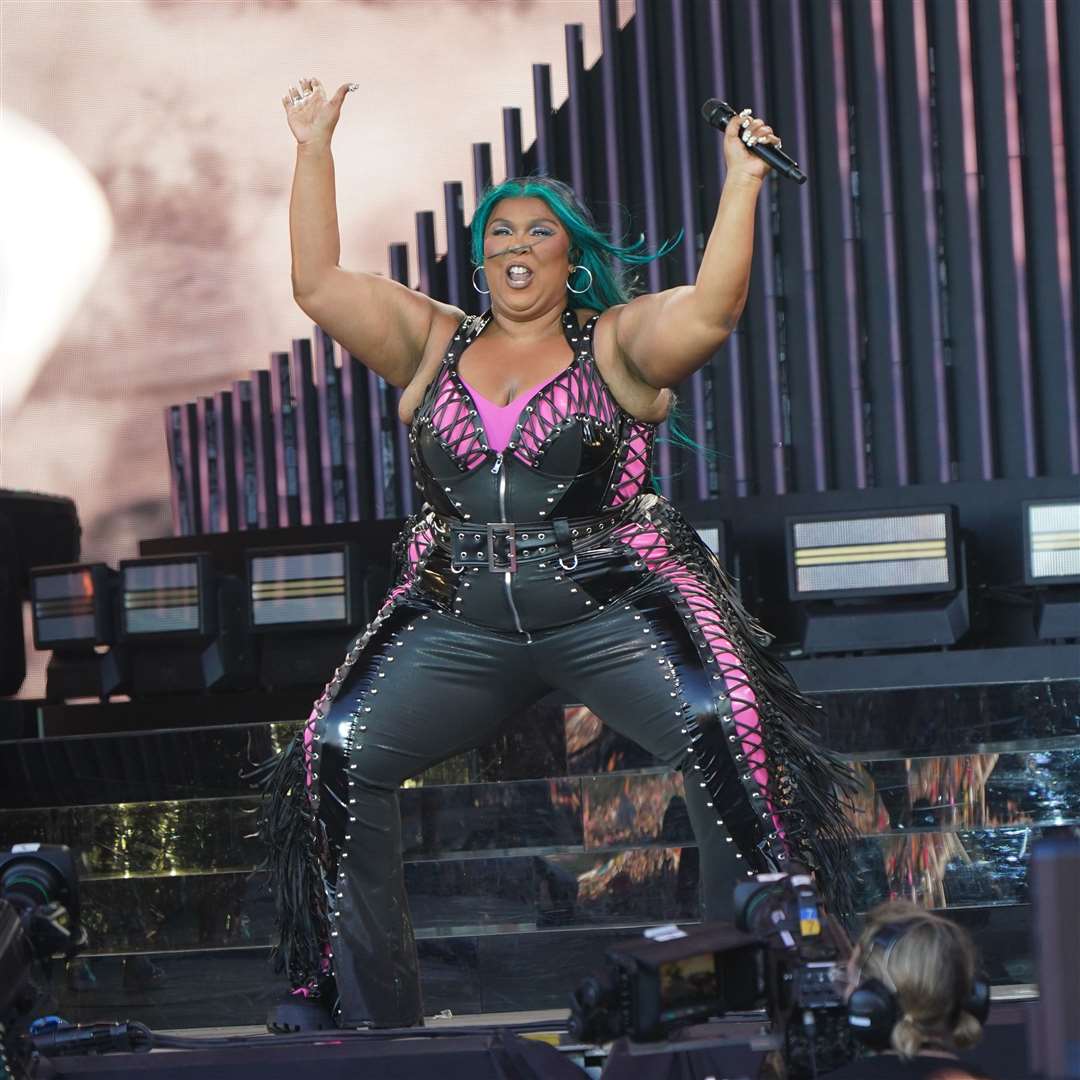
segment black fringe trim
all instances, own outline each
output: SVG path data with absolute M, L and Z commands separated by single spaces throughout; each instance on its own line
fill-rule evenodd
M 852 914 L 858 877 L 852 856 L 859 835 L 852 824 L 853 801 L 861 786 L 850 765 L 822 744 L 819 721 L 823 708 L 801 693 L 784 665 L 765 650 L 773 638 L 741 604 L 736 589 L 715 554 L 672 504 L 661 502 L 662 515 L 675 538 L 681 560 L 685 552 L 689 563 L 699 562 L 699 570 L 716 582 L 717 600 L 723 614 L 725 627 L 745 666 L 757 699 L 769 775 L 768 796 L 782 821 L 792 857 L 806 863 L 815 873 L 816 881 L 833 913 L 842 917 Z
M 257 821 L 258 835 L 266 848 L 266 859 L 258 869 L 268 873 L 275 902 L 278 936 L 270 953 L 274 971 L 286 971 L 293 987 L 305 986 L 322 976 L 324 946 L 329 940 L 329 925 L 323 867 L 328 864 L 328 850 L 322 827 L 307 795 L 304 730 L 299 731 L 286 748 L 242 775 L 264 794 Z

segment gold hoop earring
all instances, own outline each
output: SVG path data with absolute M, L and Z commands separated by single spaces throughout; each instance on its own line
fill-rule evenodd
M 472 276 L 472 283 L 475 290 L 479 293 L 486 295 L 490 294 L 490 288 L 486 289 L 480 288 L 476 281 L 476 274 L 485 268 L 481 265 L 476 267 L 475 266 Z

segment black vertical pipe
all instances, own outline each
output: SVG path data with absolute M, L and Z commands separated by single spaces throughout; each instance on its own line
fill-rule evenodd
M 241 531 L 257 527 L 258 521 L 255 434 L 252 407 L 252 388 L 250 380 L 235 380 L 232 385 L 232 407 L 235 450 L 233 464 L 235 489 L 237 493 L 238 519 L 237 529 Z
M 644 4 L 639 4 L 632 23 L 635 48 L 640 150 L 646 236 L 653 245 L 661 242 L 663 229 L 661 183 L 657 157 L 659 143 L 656 125 L 655 39 L 651 31 L 649 14 Z M 667 498 L 672 496 L 672 457 L 669 439 L 669 426 L 666 421 L 658 430 L 657 453 L 661 491 Z M 660 260 L 653 260 L 644 267 L 649 292 L 658 293 L 664 288 L 663 268 Z
M 433 211 L 420 211 L 415 214 L 418 273 L 419 277 L 418 290 L 433 298 L 436 287 L 437 277 L 434 222 Z
M 318 416 L 315 388 L 312 344 L 310 338 L 293 339 L 290 355 L 292 370 L 291 378 L 296 432 L 298 491 L 301 525 L 323 524 L 322 480 L 319 461 Z
M 444 200 L 444 212 L 446 227 L 446 254 L 445 258 L 447 289 L 447 302 L 467 311 L 473 310 L 475 294 L 469 282 L 468 251 L 467 237 L 463 214 L 463 184 L 459 181 L 448 181 L 443 184 Z
M 203 531 L 209 533 L 221 531 L 218 516 L 217 458 L 218 450 L 214 425 L 215 407 L 214 398 L 207 396 L 198 396 L 195 404 L 199 438 L 198 479 L 198 498 Z
M 853 202 L 854 189 L 852 131 L 852 104 L 849 93 L 849 73 L 846 54 L 844 16 L 842 0 L 831 0 L 830 11 L 831 51 L 836 123 L 836 165 L 839 176 L 840 212 L 842 226 L 841 253 L 844 287 L 840 298 L 845 310 L 844 341 L 848 411 L 846 418 L 852 433 L 852 477 L 857 490 L 869 486 L 867 433 L 864 408 L 866 392 L 862 359 L 862 339 L 861 299 L 857 263 L 859 241 L 856 229 Z
M 289 352 L 276 351 L 271 353 L 271 387 L 272 415 L 275 449 L 278 526 L 300 525 L 299 480 L 297 456 L 296 412 L 297 404 L 291 379 Z
M 578 197 L 588 204 L 591 195 L 586 182 L 587 172 L 585 130 L 586 104 L 586 86 L 583 49 L 583 24 L 570 24 L 565 26 L 565 36 L 568 84 L 568 96 L 566 107 L 568 111 L 570 175 L 571 183 Z
M 552 113 L 551 69 L 549 64 L 532 64 L 534 111 L 535 115 L 537 166 L 541 173 L 551 175 L 555 168 L 555 143 Z
M 944 276 L 939 273 L 939 194 L 936 146 L 936 100 L 925 5 L 921 0 L 907 0 L 905 4 L 886 7 L 884 32 L 890 65 L 890 121 L 892 128 L 891 172 L 895 173 L 895 212 L 893 219 L 898 255 L 899 281 L 905 350 L 905 373 L 909 396 L 909 440 L 912 484 L 948 482 L 952 469 L 950 421 L 946 388 L 945 340 L 942 313 Z
M 620 241 L 623 231 L 620 210 L 622 204 L 621 147 L 622 138 L 621 103 L 622 87 L 620 77 L 617 0 L 600 0 L 602 51 L 600 60 L 603 119 L 603 135 L 605 178 L 605 195 L 608 203 L 606 216 L 609 235 L 616 242 Z
M 1017 160 L 1019 115 L 1015 99 L 1008 100 L 1016 91 L 1011 42 L 1011 19 L 1002 19 L 1001 4 L 964 4 L 958 14 L 958 20 L 970 26 L 974 96 L 973 113 L 977 133 L 979 192 L 983 246 L 983 270 L 987 299 L 988 352 L 992 387 L 992 414 L 997 441 L 999 475 L 1008 478 L 1028 477 L 1035 452 L 1026 408 L 1030 398 L 1025 362 L 1021 362 L 1029 338 L 1027 330 L 1025 267 L 1015 262 L 1024 255 L 1022 194 Z M 1009 27 L 1009 46 L 1000 40 L 1004 27 Z M 985 183 L 985 177 L 993 177 L 994 183 Z
M 693 67 L 690 53 L 688 0 L 670 0 L 670 15 L 673 21 L 675 113 L 676 141 L 678 168 L 678 197 L 680 220 L 685 239 L 680 247 L 683 281 L 689 285 L 695 284 L 700 258 L 699 250 L 701 232 L 697 209 L 696 179 L 699 174 L 694 153 L 694 141 L 689 124 L 699 118 L 699 104 L 692 100 Z M 706 372 L 699 369 L 690 378 L 695 440 L 702 446 L 707 445 L 706 428 Z M 703 453 L 695 453 L 693 457 L 697 499 L 705 500 L 710 497 L 707 462 Z M 645 1 L 639 0 L 639 8 Z
M 486 142 L 472 143 L 472 155 L 474 194 L 474 207 L 479 201 L 485 189 L 491 186 L 493 181 L 491 144 Z
M 1051 70 L 1059 47 L 1054 4 L 1015 4 L 1017 77 L 1021 117 L 1043 116 L 1047 134 L 1039 152 L 1031 153 L 1030 126 L 1025 120 L 1021 133 L 1028 146 L 1020 158 L 1025 208 L 1026 278 L 1030 295 L 1030 321 L 1035 423 L 1040 475 L 1063 475 L 1077 470 L 1070 467 L 1070 427 L 1075 424 L 1076 410 L 1065 407 L 1070 395 L 1068 364 L 1062 365 L 1055 358 L 1069 356 L 1072 345 L 1069 332 L 1071 299 L 1061 271 L 1069 266 L 1069 236 L 1064 161 L 1064 134 L 1059 82 Z
M 1077 192 L 1079 185 L 1074 184 L 1070 190 L 1067 154 L 1068 141 L 1066 133 L 1067 109 L 1070 104 L 1074 112 L 1080 113 L 1076 98 L 1071 98 L 1065 87 L 1064 53 L 1066 48 L 1058 21 L 1056 5 L 1045 4 L 1045 29 L 1044 40 L 1047 68 L 1048 117 L 1056 226 L 1057 252 L 1057 277 L 1062 316 L 1062 378 L 1065 389 L 1063 404 L 1068 431 L 1068 467 L 1073 474 L 1080 473 L 1080 399 L 1078 395 L 1078 356 L 1073 307 L 1075 303 L 1080 310 L 1080 299 L 1074 291 L 1073 259 L 1080 254 L 1074 247 L 1071 237 L 1080 219 L 1080 197 L 1075 196 L 1071 214 L 1069 192 Z M 1070 23 L 1075 43 L 1080 45 L 1080 29 L 1075 18 Z
M 952 396 L 956 403 L 954 419 L 958 480 L 991 480 L 995 474 L 995 445 L 986 304 L 981 198 L 982 175 L 980 168 L 971 36 L 966 0 L 953 0 L 929 6 L 935 60 L 934 83 L 938 106 L 936 117 L 940 135 L 937 153 L 941 168 L 941 195 L 944 226 L 941 239 L 948 283 L 946 314 L 950 343 L 948 372 L 953 382 Z
M 731 433 L 732 479 L 732 493 L 737 496 L 750 495 L 753 489 L 753 480 L 747 421 L 748 411 L 747 403 L 748 391 L 743 371 L 745 361 L 743 347 L 744 331 L 739 324 L 726 343 L 729 387 L 727 425 Z M 708 10 L 708 42 L 709 68 L 713 93 L 721 98 L 732 95 L 731 78 L 725 54 L 725 41 L 722 0 L 710 0 Z M 717 174 L 722 178 L 725 173 L 723 139 L 715 136 L 712 143 L 717 163 Z
M 341 372 L 336 363 L 336 343 L 317 325 L 314 330 L 315 380 L 318 420 L 319 461 L 322 483 L 323 521 L 327 523 L 348 521 L 345 468 Z
M 505 172 L 505 178 L 509 179 L 522 176 L 524 169 L 522 146 L 521 121 L 521 110 L 516 107 L 507 107 L 502 110 Z
M 219 496 L 219 512 L 218 531 L 228 532 L 240 529 L 240 516 L 237 495 L 235 463 L 236 459 L 236 433 L 233 414 L 233 392 L 226 389 L 214 393 L 214 416 L 218 454 L 217 464 L 218 472 L 217 484 Z
M 1066 245 L 1062 253 L 1068 264 L 1061 272 L 1063 287 L 1068 286 L 1070 310 L 1070 337 L 1072 344 L 1064 358 L 1069 384 L 1075 388 L 1080 381 L 1080 282 L 1080 21 L 1076 17 L 1072 0 L 1059 0 L 1052 19 L 1047 14 L 1047 37 L 1052 31 L 1056 36 L 1055 56 L 1061 107 L 1060 123 L 1052 123 L 1051 132 L 1055 142 L 1055 191 L 1060 192 L 1061 220 L 1067 227 Z M 1080 473 L 1080 437 L 1080 408 L 1074 397 L 1070 412 L 1071 438 L 1078 448 L 1072 466 L 1073 473 Z M 1054 133 L 1061 131 L 1060 140 Z
M 999 0 L 998 14 L 1001 55 L 1003 120 L 1006 142 L 1007 164 L 1005 176 L 1010 211 L 1008 237 L 1011 249 L 1011 271 L 1016 319 L 1016 350 L 1009 362 L 1014 365 L 1018 377 L 1020 418 L 1023 449 L 1024 475 L 1030 477 L 1038 476 L 1039 462 L 1036 434 L 1036 415 L 1027 274 L 1028 266 L 1022 169 L 1019 92 L 1014 34 L 1014 0 Z
M 397 387 L 388 387 L 391 413 L 389 419 L 394 435 L 396 469 L 394 469 L 398 492 L 398 512 L 403 515 L 412 514 L 414 489 L 407 428 L 400 420 L 398 412 L 402 389 Z M 433 275 L 430 269 L 434 264 L 434 214 L 428 210 L 417 215 L 418 258 L 422 283 L 427 273 L 429 283 Z M 407 246 L 402 243 L 390 245 L 390 270 L 395 280 L 407 285 Z M 422 285 L 420 291 L 433 295 Z
M 278 526 L 277 473 L 275 426 L 273 412 L 273 396 L 271 384 L 271 372 L 267 370 L 250 371 L 252 390 L 251 400 L 256 459 L 255 463 L 258 507 L 257 524 L 259 528 L 269 528 Z
M 809 184 L 801 184 L 792 193 L 796 204 L 797 246 L 801 275 L 800 289 L 792 283 L 793 308 L 797 305 L 804 329 L 803 342 L 805 357 L 796 357 L 794 362 L 803 368 L 799 382 L 806 394 L 805 410 L 809 415 L 809 430 L 802 433 L 809 443 L 813 490 L 824 491 L 829 487 L 829 462 L 825 429 L 824 363 L 821 350 L 820 297 L 819 288 L 820 270 L 814 238 L 814 214 L 813 195 Z M 810 112 L 815 101 L 807 64 L 808 54 L 801 7 L 797 1 L 786 7 L 787 33 L 783 36 L 781 48 L 791 58 L 790 75 L 790 103 L 793 119 L 792 140 L 801 165 L 809 176 L 815 172 L 811 134 Z
M 889 367 L 894 445 L 894 474 L 896 484 L 903 486 L 911 482 L 909 425 L 908 420 L 908 381 L 904 343 L 902 335 L 903 321 L 899 291 L 900 277 L 899 253 L 896 232 L 896 202 L 892 180 L 892 164 L 895 150 L 890 119 L 889 50 L 886 43 L 885 11 L 882 0 L 870 0 L 870 21 L 874 64 L 878 171 L 884 263 L 873 271 L 883 291 L 887 307 L 886 331 L 879 346 L 886 356 Z
M 756 246 L 760 253 L 764 338 L 764 364 L 767 375 L 767 410 L 770 442 L 768 455 L 772 471 L 772 494 L 785 494 L 788 490 L 788 435 L 786 430 L 784 408 L 787 391 L 782 364 L 779 318 L 779 308 L 783 298 L 779 295 L 778 268 L 772 232 L 772 206 L 775 195 L 767 182 L 762 188 L 757 207 L 757 231 Z M 750 57 L 754 114 L 767 118 L 769 106 L 765 82 L 765 31 L 762 25 L 763 11 L 758 5 L 748 8 Z

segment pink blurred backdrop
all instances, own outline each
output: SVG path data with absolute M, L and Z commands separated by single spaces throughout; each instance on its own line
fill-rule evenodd
M 601 51 L 596 0 L 245 0 L 241 2 L 154 0 L 49 3 L 5 0 L 0 5 L 0 94 L 6 128 L 8 212 L 20 215 L 20 247 L 2 238 L 4 277 L 47 301 L 90 237 L 87 214 L 50 232 L 60 195 L 45 195 L 42 174 L 51 163 L 17 142 L 28 130 L 53 137 L 100 191 L 103 218 L 111 218 L 111 242 L 103 243 L 72 312 L 57 314 L 50 348 L 0 355 L 0 486 L 73 497 L 83 525 L 83 558 L 110 562 L 137 554 L 137 540 L 169 533 L 168 478 L 162 419 L 164 406 L 217 390 L 312 328 L 291 298 L 287 213 L 295 146 L 280 98 L 300 76 L 317 75 L 331 93 L 344 80 L 361 84 L 346 100 L 334 140 L 343 266 L 383 273 L 390 241 L 413 241 L 413 212 L 441 209 L 443 180 L 465 180 L 467 210 L 472 204 L 470 143 L 493 141 L 495 173 L 502 176 L 501 107 L 522 107 L 525 146 L 533 140 L 530 64 L 551 63 L 555 106 L 566 98 L 564 23 L 583 23 L 588 67 Z M 40 692 L 40 657 L 22 694 Z M 620 24 L 632 15 L 632 0 L 622 0 Z

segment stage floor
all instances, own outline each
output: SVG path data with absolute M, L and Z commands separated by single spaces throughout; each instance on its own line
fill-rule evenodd
M 564 1031 L 568 1015 L 567 1010 L 534 1010 L 496 1013 L 451 1015 L 446 1012 L 425 1018 L 425 1026 L 431 1028 L 442 1026 L 455 1027 L 510 1027 L 551 1023 L 550 1032 Z M 262 1026 L 233 1026 L 229 1027 L 205 1027 L 168 1030 L 161 1033 L 194 1037 L 202 1036 L 219 1038 L 234 1036 L 265 1034 L 272 1037 Z M 992 1004 L 997 1006 L 1038 1000 L 1038 989 L 1036 984 L 1014 984 L 993 987 L 991 991 Z M 731 1023 L 745 1023 L 748 1017 L 741 1015 Z M 528 1033 L 534 1036 L 543 1032 L 532 1031 Z

